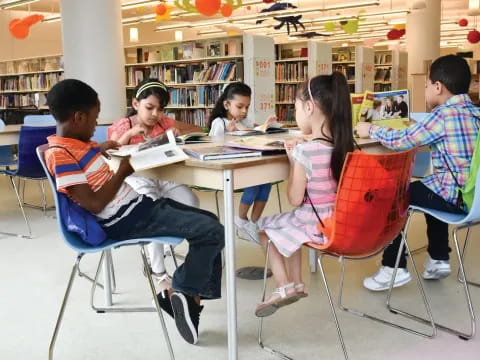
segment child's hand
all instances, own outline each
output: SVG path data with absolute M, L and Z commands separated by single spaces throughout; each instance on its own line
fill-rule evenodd
M 134 170 L 131 166 L 129 161 L 130 157 L 125 157 L 121 159 L 117 172 L 125 177 L 129 176 L 130 175 L 134 172 Z
M 107 150 L 112 149 L 117 149 L 121 146 L 120 145 L 117 141 L 109 140 L 104 142 L 103 142 L 100 144 L 99 145 L 102 155 L 108 159 L 110 159 L 110 155 L 107 152 Z
M 174 130 L 173 131 L 174 136 L 178 136 L 183 134 L 181 132 L 178 128 L 174 127 L 170 129 Z
M 142 126 L 143 125 L 137 124 L 133 126 L 129 131 L 131 138 L 132 136 L 141 135 L 145 135 L 146 133 L 146 129 Z
M 370 123 L 364 122 L 358 122 L 355 128 L 357 135 L 361 138 L 369 138 L 369 132 L 371 125 Z
M 271 115 L 267 118 L 266 123 L 269 124 L 277 122 L 277 116 L 275 115 Z
M 237 130 L 237 124 L 238 120 L 234 118 L 235 119 L 232 119 L 226 127 L 226 129 L 229 133 L 230 132 Z

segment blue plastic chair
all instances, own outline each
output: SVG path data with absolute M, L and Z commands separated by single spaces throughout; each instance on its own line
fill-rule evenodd
M 470 318 L 470 333 L 465 333 L 439 324 L 435 324 L 438 329 L 445 331 L 458 336 L 462 339 L 467 340 L 473 337 L 475 333 L 475 315 L 468 285 L 470 283 L 466 278 L 464 266 L 464 258 L 469 239 L 470 229 L 471 228 L 480 224 L 480 191 L 475 191 L 472 207 L 468 214 L 457 214 L 411 205 L 409 208 L 409 216 L 405 230 L 405 234 L 407 234 L 411 216 L 416 212 L 430 215 L 441 221 L 451 225 L 454 244 L 459 263 L 459 279 L 463 284 L 465 294 Z M 465 243 L 462 251 L 460 251 L 457 232 L 462 229 L 466 229 Z M 422 318 L 400 310 L 391 308 L 398 313 L 414 319 L 423 323 L 430 323 Z M 480 169 L 476 179 L 475 190 L 480 189 Z M 395 270 L 398 268 L 400 251 L 403 251 L 403 247 L 404 243 L 402 241 L 397 258 Z M 390 292 L 393 285 L 393 281 L 390 285 Z M 404 241 L 407 242 L 407 238 L 405 235 Z M 393 278 L 396 276 L 394 272 Z
M 144 246 L 151 242 L 166 244 L 172 246 L 178 245 L 184 239 L 176 237 L 165 237 L 143 238 L 132 239 L 121 241 L 116 241 L 113 239 L 107 239 L 98 246 L 92 246 L 85 243 L 74 233 L 69 232 L 64 225 L 62 216 L 64 215 L 59 211 L 58 200 L 58 195 L 54 180 L 49 173 L 44 160 L 44 153 L 48 148 L 48 144 L 37 147 L 37 155 L 51 185 L 56 207 L 57 226 L 64 241 L 67 245 L 78 253 L 70 275 L 67 287 L 56 323 L 55 329 L 50 343 L 49 352 L 49 360 L 53 359 L 53 353 L 57 337 L 62 321 L 66 306 L 75 277 L 79 270 L 79 264 L 82 258 L 85 254 L 98 253 L 102 253 L 92 289 L 91 301 L 93 306 L 94 289 L 96 285 L 100 270 L 102 264 L 106 255 L 106 251 L 124 246 L 137 245 L 141 246 L 141 254 L 144 266 L 149 269 Z M 155 303 L 155 307 L 143 308 L 94 308 L 98 313 L 111 312 L 157 312 L 161 323 L 167 347 L 168 347 L 171 360 L 175 359 L 173 351 L 161 309 L 158 302 L 154 285 L 151 274 L 148 270 L 146 274 L 150 289 Z
M 56 121 L 52 115 L 48 114 L 49 115 L 26 115 L 23 120 L 24 125 L 56 125 Z
M 9 167 L 14 166 L 18 163 L 17 162 L 14 155 L 12 151 L 12 147 L 9 145 L 3 145 L 1 146 L 0 147 L 0 167 L 6 168 L 9 169 Z M 0 128 L 3 128 L 5 125 L 4 121 L 0 118 Z
M 107 141 L 107 132 L 108 126 L 104 125 L 97 125 L 94 134 L 91 139 L 93 141 L 100 143 Z
M 431 168 L 431 152 L 429 151 L 423 151 L 421 152 L 417 152 L 414 163 L 414 167 L 412 172 L 412 176 L 415 177 L 419 178 L 423 178 L 426 174 Z
M 42 126 L 22 126 L 20 130 L 18 150 L 19 148 L 17 168 L 13 170 L 8 169 L 0 170 L 0 174 L 8 175 L 15 192 L 25 222 L 28 229 L 28 235 L 23 235 L 7 233 L 2 234 L 31 238 L 32 234 L 30 225 L 24 210 L 24 205 L 31 206 L 37 208 L 42 208 L 45 215 L 46 209 L 46 197 L 45 188 L 43 182 L 46 178 L 45 172 L 36 155 L 36 147 L 47 142 L 46 138 L 56 132 L 56 126 L 50 126 L 44 127 Z M 17 185 L 14 180 L 16 178 L 23 180 L 35 180 L 40 181 L 40 185 L 42 193 L 42 206 L 25 204 L 23 195 L 21 198 Z

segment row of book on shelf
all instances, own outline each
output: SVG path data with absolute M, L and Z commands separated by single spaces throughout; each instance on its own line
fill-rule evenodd
M 59 56 L 58 57 L 40 58 L 35 58 L 26 60 L 8 61 L 4 62 L 0 62 L 0 75 L 6 74 L 10 74 L 14 75 L 20 73 L 34 72 L 49 71 L 57 71 L 63 69 L 63 57 Z
M 203 64 L 161 65 L 141 67 L 131 67 L 127 69 L 127 84 L 134 86 L 138 85 L 143 79 L 151 77 L 156 78 L 168 84 L 171 83 L 179 84 L 186 83 L 230 81 L 243 78 L 243 62 L 227 62 L 219 62 L 207 65 Z
M 213 106 L 222 93 L 222 87 L 219 85 L 215 86 L 200 86 L 185 88 L 172 88 L 170 91 L 170 105 L 175 106 Z
M 275 100 L 278 104 L 278 102 L 283 103 L 288 102 L 292 103 L 295 101 L 297 89 L 297 84 L 275 84 Z
M 243 51 L 241 37 L 226 39 L 214 39 L 206 41 L 187 41 L 179 44 L 131 48 L 126 49 L 126 64 L 139 63 L 152 63 L 166 61 L 173 61 L 185 59 L 190 59 L 214 57 L 229 56 L 237 56 L 241 55 Z
M 276 81 L 303 81 L 307 78 L 308 74 L 308 63 L 305 61 L 300 61 L 298 62 L 292 62 L 278 63 L 276 64 L 275 75 Z
M 0 91 L 18 91 L 41 90 L 48 89 L 63 79 L 63 73 L 43 73 L 41 74 L 37 74 L 25 76 L 26 75 L 19 76 L 15 78 L 0 78 Z
M 374 79 L 376 81 L 390 81 L 391 79 L 391 68 L 389 67 L 381 67 L 376 69 Z
M 392 62 L 392 54 L 388 53 L 380 53 L 374 55 L 374 63 L 379 65 L 384 64 L 391 64 Z
M 41 107 L 46 106 L 46 93 L 30 93 L 28 94 L 16 94 L 0 95 L 0 108 L 21 107 L 27 107 L 32 106 L 40 108 Z

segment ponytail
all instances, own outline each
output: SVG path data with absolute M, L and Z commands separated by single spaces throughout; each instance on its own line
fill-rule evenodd
M 326 117 L 326 121 L 322 126 L 321 131 L 323 136 L 327 137 L 323 128 L 327 127 L 332 138 L 333 148 L 330 166 L 334 180 L 339 181 L 345 158 L 347 153 L 353 151 L 353 137 L 352 118 L 350 94 L 347 81 L 344 75 L 339 72 L 333 72 L 332 75 L 320 75 L 313 78 L 300 86 L 297 95 L 300 100 L 305 101 L 310 100 L 316 103 L 322 112 Z
M 210 115 L 208 120 L 207 125 L 210 128 L 213 121 L 217 118 L 227 118 L 227 110 L 225 109 L 224 102 L 233 99 L 235 95 L 239 95 L 251 97 L 251 90 L 249 86 L 241 82 L 234 82 L 225 87 L 224 91 L 218 99 Z

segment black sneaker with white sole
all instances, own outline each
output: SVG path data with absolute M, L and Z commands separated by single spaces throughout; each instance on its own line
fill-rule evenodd
M 164 311 L 174 319 L 174 315 L 170 298 L 167 290 L 163 290 L 157 294 L 157 299 L 159 303 L 161 309 Z
M 178 292 L 174 292 L 170 298 L 173 310 L 176 326 L 181 336 L 190 344 L 196 344 L 198 340 L 198 329 L 200 314 L 203 309 L 203 306 L 197 304 L 191 296 Z

